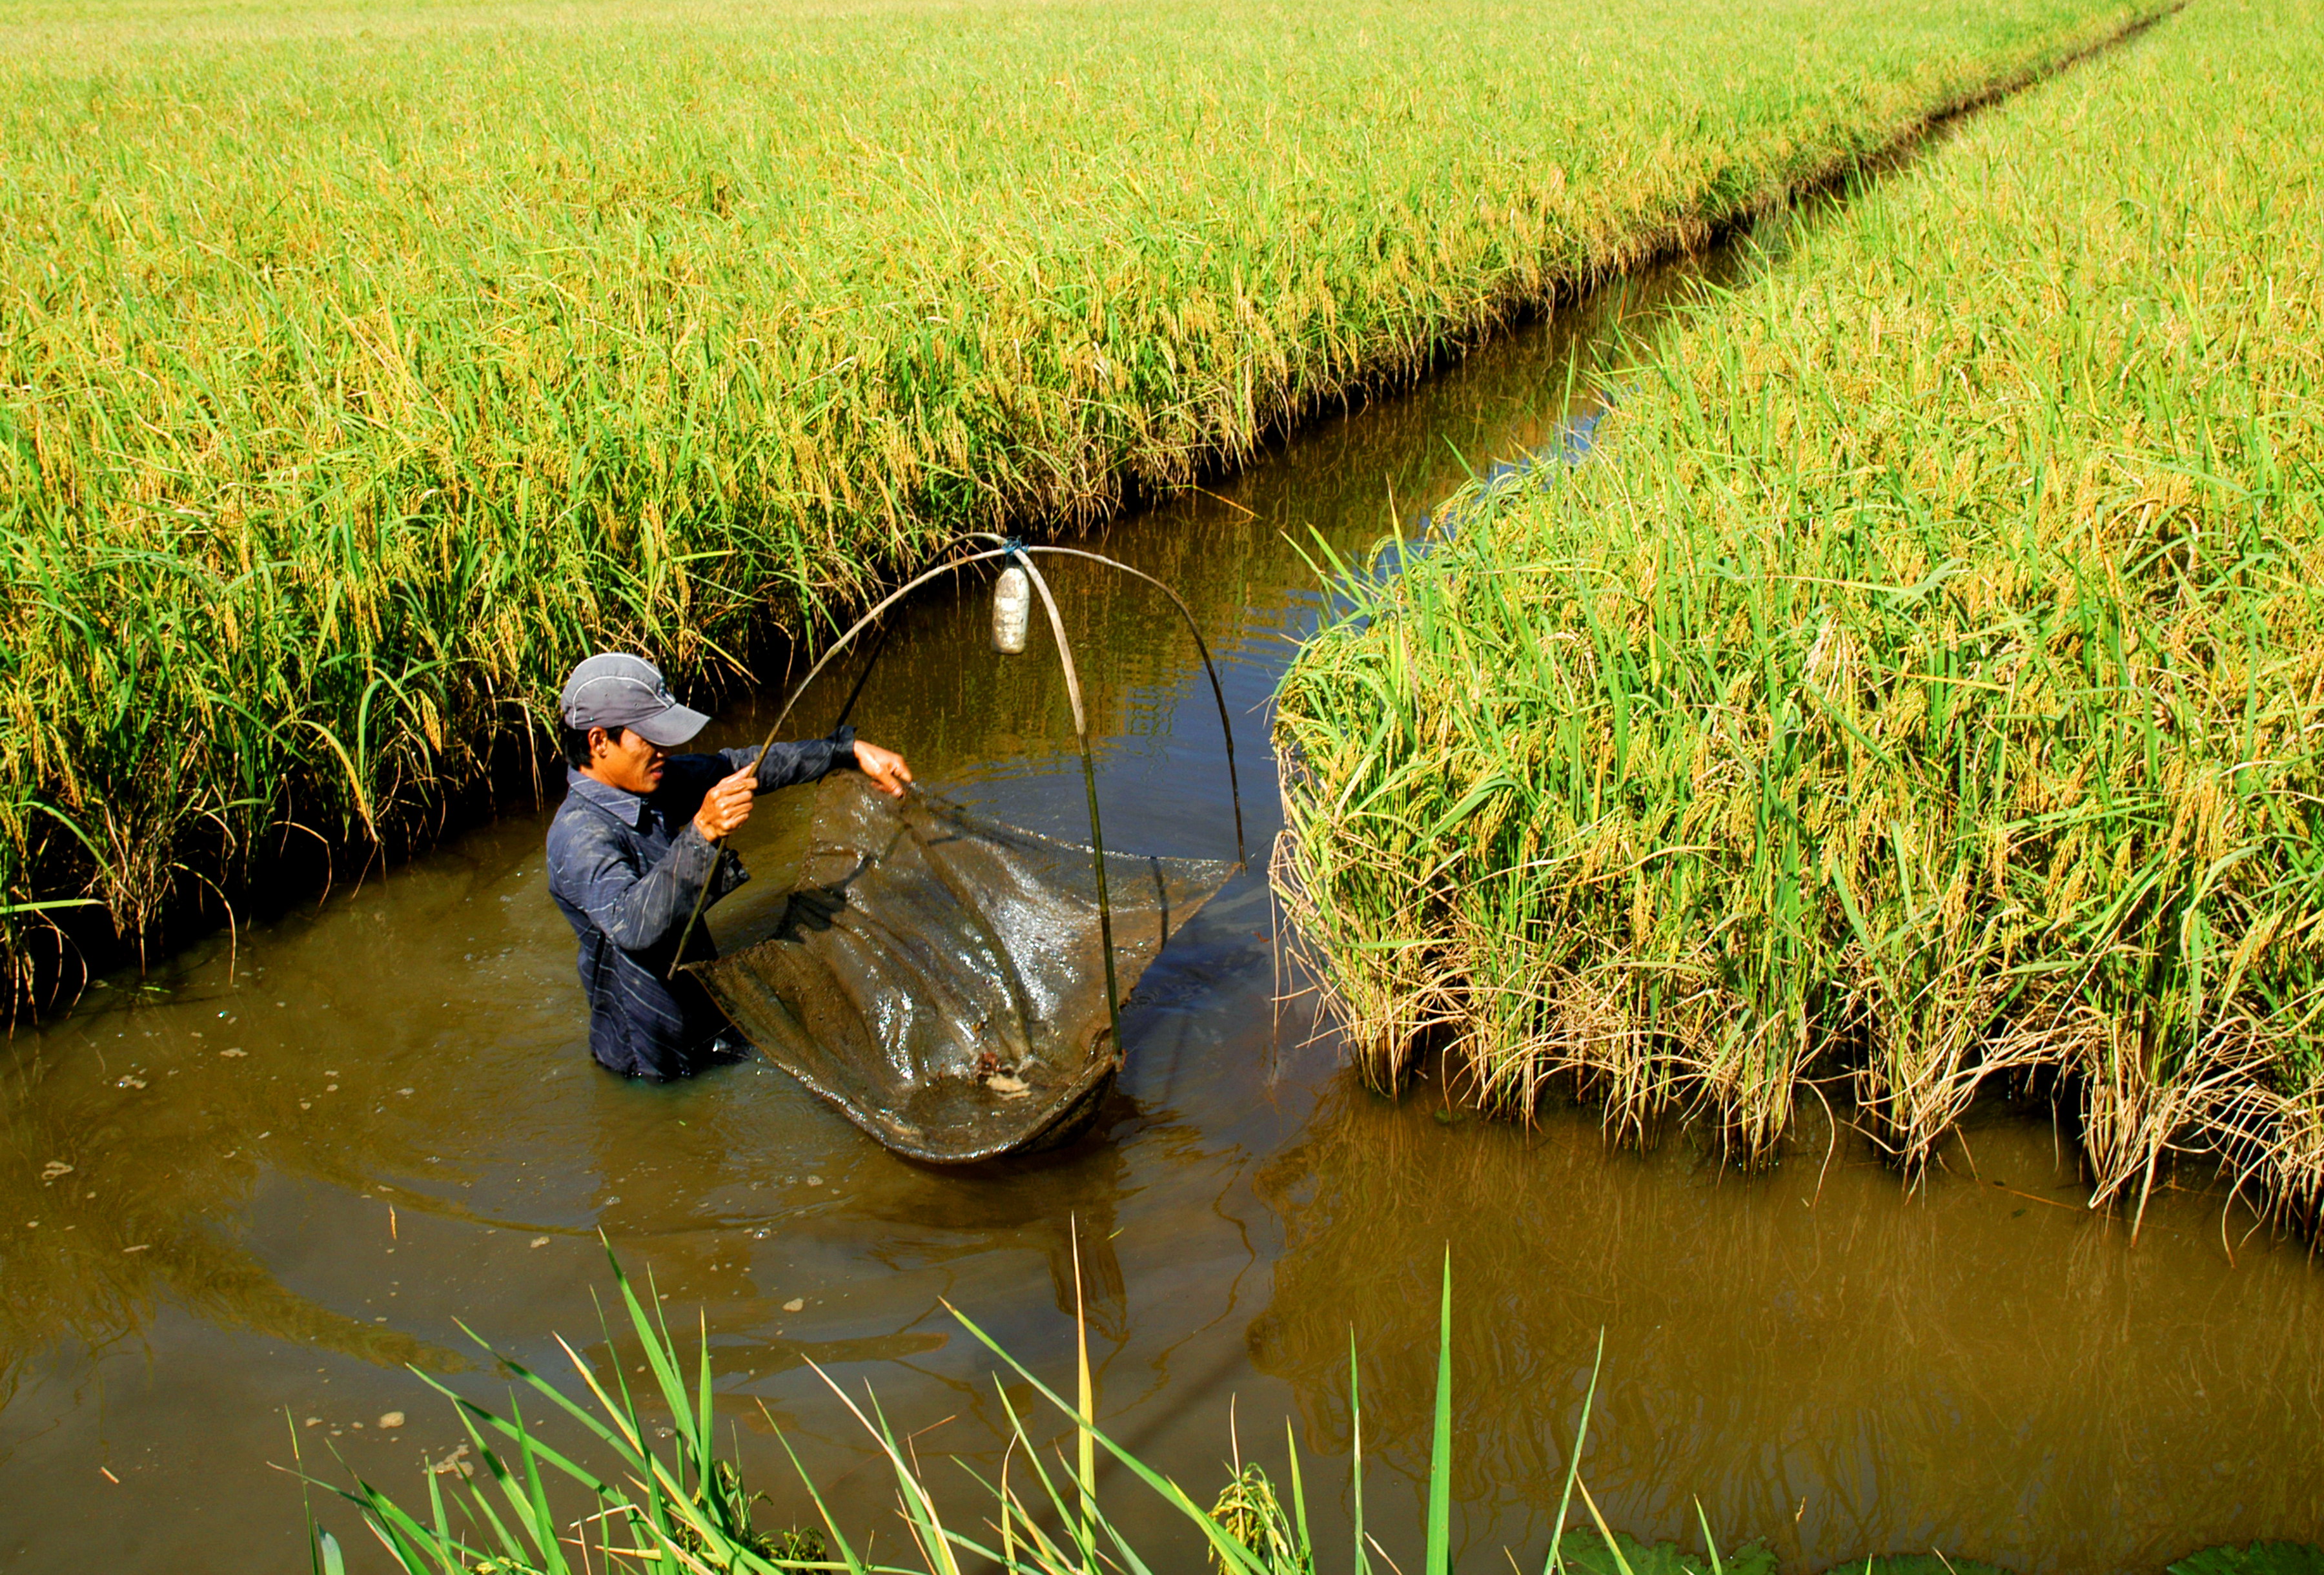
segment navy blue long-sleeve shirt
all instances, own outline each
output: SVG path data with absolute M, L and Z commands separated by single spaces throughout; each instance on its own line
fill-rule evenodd
M 596 1061 L 614 1071 L 659 1079 L 687 1075 L 701 1064 L 725 1020 L 691 976 L 669 978 L 680 934 L 706 882 L 712 886 L 706 909 L 750 878 L 738 856 L 706 841 L 691 822 L 710 788 L 757 759 L 759 792 L 817 779 L 852 756 L 853 729 L 844 727 L 827 739 L 773 745 L 761 755 L 748 748 L 669 756 L 659 785 L 646 796 L 614 788 L 568 767 L 568 792 L 547 834 L 549 892 L 579 940 L 578 971 L 591 1010 L 590 1047 Z M 706 924 L 696 924 L 685 950 L 687 962 L 717 956 Z

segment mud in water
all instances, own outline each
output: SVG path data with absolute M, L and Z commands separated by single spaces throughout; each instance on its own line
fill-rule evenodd
M 1939 1549 L 2031 1570 L 2148 1569 L 2199 1545 L 2263 1535 L 2324 1540 L 2324 1270 L 2215 1193 L 2163 1193 L 2137 1241 L 2096 1216 L 2043 1108 L 1987 1107 L 1913 1199 L 1854 1137 L 1809 1126 L 1778 1172 L 1741 1178 L 1677 1135 L 1649 1155 L 1608 1154 L 1588 1112 L 1555 1113 L 1532 1132 L 1460 1119 L 1426 1079 L 1395 1106 L 1357 1089 L 1278 968 L 1264 881 L 1238 876 L 1146 974 L 1124 1025 L 1130 1064 L 1093 1140 L 1057 1156 L 964 1176 L 898 1161 L 771 1067 L 739 1066 L 673 1089 L 622 1085 L 589 1063 L 570 937 L 542 887 L 543 814 L 509 820 L 262 930 L 224 936 L 92 990 L 79 1009 L 10 1045 L 0 1090 L 0 1569 L 219 1571 L 304 1568 L 292 1450 L 332 1478 L 330 1453 L 414 1503 L 462 1434 L 407 1363 L 487 1402 L 504 1393 L 454 1320 L 549 1370 L 555 1333 L 595 1339 L 607 1238 L 687 1326 L 706 1319 L 740 1457 L 775 1522 L 807 1514 L 773 1433 L 780 1426 L 879 1557 L 902 1535 L 870 1450 L 807 1364 L 878 1394 L 941 1486 L 949 1455 L 990 1472 L 1002 1414 L 986 1357 L 944 1309 L 958 1305 L 1036 1367 L 1066 1375 L 1077 1230 L 1107 1427 L 1204 1498 L 1225 1478 L 1231 1404 L 1245 1454 L 1279 1462 L 1282 1418 L 1296 1419 L 1330 1561 L 1342 1561 L 1349 1333 L 1363 1353 L 1369 1523 L 1405 1569 L 1414 1562 L 1434 1363 L 1435 1275 L 1449 1244 L 1454 1277 L 1461 1568 L 1537 1568 L 1601 1329 L 1605 1367 L 1583 1472 L 1613 1524 L 1646 1537 L 1693 1539 L 1697 1501 L 1723 1542 L 1765 1536 L 1794 1570 L 1886 1550 Z M 1679 274 L 1643 282 L 1489 348 L 1408 394 L 1321 426 L 1233 481 L 1100 533 L 1102 548 L 1179 587 L 1215 637 L 1239 735 L 1255 857 L 1276 830 L 1265 705 L 1295 638 L 1319 607 L 1307 559 L 1411 527 L 1470 470 L 1565 452 L 1588 433 L 1617 325 L 1649 326 Z M 1083 790 L 1055 663 L 987 650 L 982 600 L 938 593 L 903 616 L 857 709 L 862 732 L 908 752 L 922 780 L 1011 823 L 1076 837 Z M 1054 572 L 1092 690 L 1109 843 L 1132 852 L 1232 857 L 1216 713 L 1189 640 L 1154 595 L 1088 566 Z M 804 793 L 765 801 L 741 842 L 759 878 L 714 916 L 730 948 L 768 923 L 800 852 Z M 753 741 L 774 691 L 720 718 L 708 744 Z M 855 675 L 844 664 L 800 712 L 804 732 L 826 727 Z M 344 1506 L 323 1508 L 362 1569 L 384 1567 Z

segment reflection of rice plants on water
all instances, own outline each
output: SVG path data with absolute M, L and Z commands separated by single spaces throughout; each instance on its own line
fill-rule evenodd
M 1330 1085 L 1296 1136 L 1256 1172 L 1255 1190 L 1284 1232 L 1269 1304 L 1247 1327 L 1250 1366 L 1289 1386 L 1303 1437 L 1319 1452 L 1344 1453 L 1353 1433 L 1343 1373 L 1351 1327 L 1364 1355 L 1362 1436 L 1378 1492 L 1408 1491 L 1425 1466 L 1433 1403 L 1431 1269 L 1443 1241 L 1457 1243 L 1453 1401 L 1466 1513 L 1520 1549 L 1545 1541 L 1583 1396 L 1595 1393 L 1586 1470 L 1610 1517 L 1638 1535 L 1683 1536 L 1700 1503 L 1721 1533 L 1767 1538 L 1786 1569 L 1816 1569 L 1849 1552 L 1932 1544 L 2015 1567 L 2154 1568 L 2199 1542 L 2314 1528 L 2319 1518 L 2312 1478 L 2238 1469 L 2234 1512 L 2209 1485 L 2215 1462 L 2250 1460 L 2305 1427 L 2313 1405 L 2319 1285 L 2296 1247 L 2264 1269 L 2236 1244 L 2241 1268 L 2220 1292 L 2218 1220 L 2207 1202 L 2176 1192 L 2162 1200 L 2135 1251 L 2124 1250 L 2128 1224 L 2082 1209 L 2070 1153 L 2057 1155 L 2043 1108 L 1979 1108 L 1965 1134 L 1980 1170 L 1971 1178 L 1960 1155 L 1907 1207 L 1867 1145 L 1807 1113 L 1797 1165 L 1747 1178 L 1726 1167 L 1713 1130 L 1678 1133 L 1650 1155 L 1610 1153 L 1589 1111 L 1544 1111 L 1530 1130 L 1449 1112 L 1434 1080 L 1384 1098 L 1348 1077 Z M 1593 1385 L 1593 1334 L 1608 1327 L 1604 1383 Z
M 1524 1112 L 1554 1079 L 1578 1083 L 1633 1138 L 1666 1114 L 1708 1112 L 1742 1161 L 1772 1157 L 1801 1103 L 1831 1083 L 1908 1174 L 1925 1165 L 1982 1086 L 2035 1081 L 2071 1107 L 2098 1201 L 2138 1214 L 2175 1152 L 2211 1155 L 2287 1214 L 2313 1222 L 2324 1199 L 2324 158 L 2312 82 L 2324 69 L 2324 20 L 2313 5 L 2190 6 L 2124 49 L 1987 114 L 1824 226 L 1748 285 L 1697 303 L 1640 366 L 1586 464 L 1471 496 L 1457 533 L 1388 586 L 1354 581 L 1358 615 L 1308 646 L 1286 682 L 1280 718 L 1291 824 L 1278 868 L 1375 1079 L 1391 1082 L 1425 1043 L 1443 1043 L 1488 1105 Z
M 2114 32 L 2141 9 L 2115 0 L 1627 6 L 1526 4 L 1064 6 L 761 6 L 427 7 L 61 4 L 15 9 L 0 30 L 0 540 L 13 587 L 0 686 L 0 938 L 21 986 L 42 923 L 95 911 L 143 937 L 170 903 L 245 876 L 281 842 L 419 835 L 429 809 L 533 730 L 539 695 L 588 645 L 643 647 L 681 673 L 736 672 L 770 632 L 810 639 L 884 574 L 979 524 L 1072 523 L 1247 455 L 1270 429 L 1425 365 L 1513 311 L 1674 248 L 1858 160 L 1938 113 Z

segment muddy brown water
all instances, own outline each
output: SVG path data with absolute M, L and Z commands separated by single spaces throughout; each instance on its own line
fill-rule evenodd
M 2324 1269 L 2213 1191 L 2164 1192 L 2137 1240 L 2095 1215 L 2045 1108 L 1984 1107 L 1924 1192 L 1910 1199 L 1853 1135 L 1810 1128 L 1774 1174 L 1738 1176 L 1677 1134 L 1648 1155 L 1608 1153 L 1588 1112 L 1555 1112 L 1530 1131 L 1446 1116 L 1433 1084 L 1392 1105 L 1353 1086 L 1306 1000 L 1280 1007 L 1269 901 L 1257 873 L 1234 881 L 1148 973 L 1125 1024 L 1130 1067 L 1094 1141 L 1044 1160 L 965 1176 L 896 1161 L 771 1069 L 742 1066 L 673 1089 L 622 1085 L 589 1063 L 569 935 L 543 894 L 540 814 L 511 818 L 290 917 L 106 981 L 74 1011 L 6 1047 L 0 1114 L 0 1566 L 10 1571 L 304 1570 L 290 1435 L 323 1476 L 355 1468 L 412 1502 L 460 1436 L 449 1408 L 406 1365 L 490 1404 L 505 1392 L 455 1322 L 551 1371 L 555 1333 L 593 1339 L 608 1276 L 598 1233 L 715 1348 L 721 1413 L 769 1522 L 807 1515 L 774 1433 L 779 1426 L 875 1555 L 901 1555 L 901 1528 L 867 1441 L 807 1364 L 878 1396 L 965 1521 L 1000 1451 L 993 1363 L 945 1310 L 960 1307 L 1040 1372 L 1069 1381 L 1074 1231 L 1079 1232 L 1104 1423 L 1207 1500 L 1233 1446 L 1280 1469 L 1284 1418 L 1296 1422 L 1329 1567 L 1345 1568 L 1349 1337 L 1363 1353 L 1369 1524 L 1403 1568 L 1414 1569 L 1434 1368 L 1436 1274 L 1449 1246 L 1454 1276 L 1459 1567 L 1538 1569 L 1600 1330 L 1605 1367 L 1582 1471 L 1611 1521 L 1642 1537 L 1693 1539 L 1698 1506 L 1723 1543 L 1764 1536 L 1794 1570 L 1882 1551 L 1937 1549 L 2035 1571 L 2150 1569 L 2200 1545 L 2265 1535 L 2324 1540 Z M 1100 533 L 1099 544 L 1186 593 L 1225 660 L 1257 857 L 1278 826 L 1265 708 L 1295 638 L 1318 614 L 1308 556 L 1409 527 L 1470 470 L 1567 448 L 1591 421 L 1615 326 L 1651 324 L 1685 275 L 1661 275 L 1513 336 L 1406 394 L 1312 430 L 1237 479 Z M 980 600 L 935 595 L 903 620 L 858 709 L 864 733 L 908 751 L 924 782 L 1033 829 L 1075 834 L 1081 789 L 1054 664 L 984 650 Z M 1063 562 L 1054 570 L 1093 683 L 1111 845 L 1207 857 L 1232 849 L 1216 718 L 1189 644 L 1150 593 Z M 742 840 L 760 878 L 715 916 L 729 944 L 765 920 L 799 821 L 791 798 L 767 801 Z M 1109 1478 L 1108 1499 L 1179 1569 L 1195 1561 L 1140 1488 Z M 359 1569 L 384 1567 L 345 1506 L 323 1506 Z M 712 743 L 745 742 L 770 711 L 746 705 L 719 718 Z M 804 709 L 820 728 L 853 673 Z

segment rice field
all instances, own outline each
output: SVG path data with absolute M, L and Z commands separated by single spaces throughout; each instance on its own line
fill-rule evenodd
M 283 848 L 407 842 L 495 756 L 538 739 L 544 697 L 576 654 L 603 644 L 652 650 L 697 689 L 753 671 L 763 680 L 876 583 L 975 526 L 1060 530 L 1243 457 L 1281 423 L 1402 377 L 1514 312 L 1711 232 L 1866 159 L 1943 109 L 2014 82 L 2119 31 L 2143 9 L 2124 0 L 1875 0 L 1846 9 L 1775 0 L 1706 12 L 1669 3 L 1149 4 L 422 3 L 351 8 L 300 0 L 28 0 L 0 19 L 0 539 L 9 586 L 0 680 L 0 948 L 20 989 L 60 959 L 58 922 L 143 939 L 166 913 L 245 889 Z
M 1753 280 L 1696 301 L 1637 365 L 1590 459 L 1463 496 L 1442 538 L 1396 579 L 1351 579 L 1351 616 L 1305 650 L 1285 686 L 1279 726 L 1290 820 L 1277 870 L 1379 1082 L 1441 1045 L 1486 1103 L 1518 1114 L 1562 1089 L 1602 1101 L 1609 1126 L 1636 1140 L 1683 1113 L 1715 1117 L 1740 1161 L 1773 1160 L 1804 1100 L 1840 1106 L 1911 1175 L 1931 1163 L 1981 1088 L 2050 1089 L 2079 1132 L 2097 1204 L 2138 1211 L 2178 1153 L 2221 1160 L 2255 1197 L 2313 1225 L 2324 1202 L 2324 6 L 2201 0 L 2127 44 L 1969 120 L 1912 166 L 1791 235 Z

